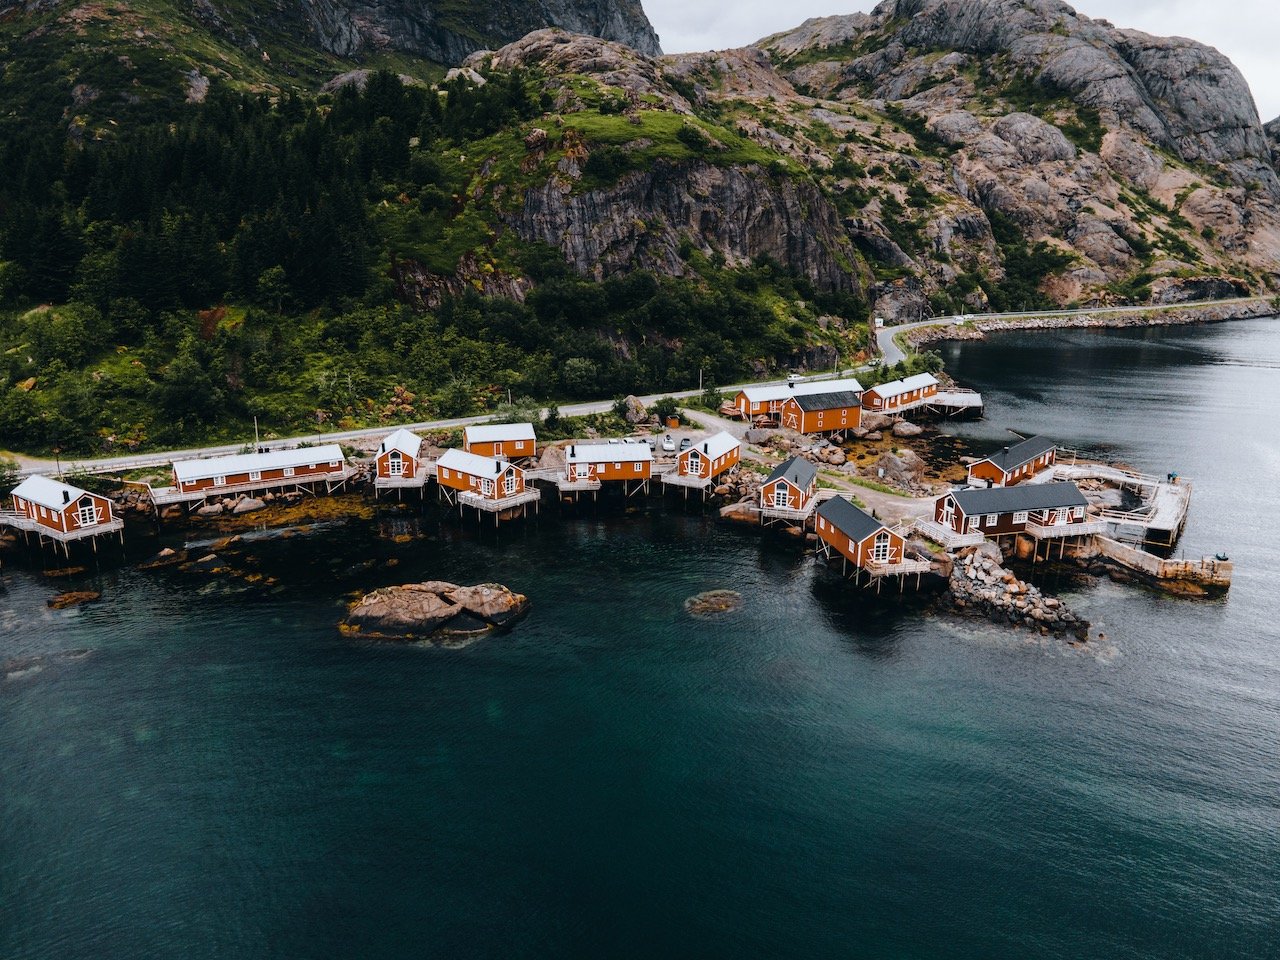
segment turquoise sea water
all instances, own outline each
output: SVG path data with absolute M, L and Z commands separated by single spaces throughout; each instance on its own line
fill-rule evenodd
M 1238 563 L 1235 588 L 1223 603 L 1187 603 L 1111 583 L 1059 585 L 1111 640 L 1082 650 L 867 597 L 797 554 L 675 506 L 638 515 L 555 516 L 496 537 L 429 525 L 430 539 L 394 544 L 403 522 L 339 524 L 301 537 L 255 541 L 251 553 L 282 580 L 280 592 L 228 594 L 180 575 L 105 568 L 84 580 L 105 593 L 100 604 L 55 614 L 43 603 L 57 588 L 32 570 L 5 569 L 0 604 L 0 852 L 0 958 L 795 957 L 1266 958 L 1280 956 L 1280 568 L 1280 437 L 1272 399 L 1280 382 L 1280 325 L 1262 321 L 1178 330 L 1020 334 L 946 348 L 949 370 L 988 395 L 988 421 L 954 428 L 980 444 L 1000 444 L 1002 427 L 1044 432 L 1158 473 L 1174 469 L 1196 483 L 1187 555 L 1227 550 Z M 534 611 L 514 632 L 456 651 L 347 642 L 334 631 L 348 591 L 429 577 L 502 581 L 532 597 Z M 743 609 L 718 620 L 693 620 L 681 608 L 689 594 L 727 586 L 746 595 Z

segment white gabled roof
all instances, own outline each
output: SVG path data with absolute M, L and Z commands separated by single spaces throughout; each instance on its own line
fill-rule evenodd
M 741 446 L 739 440 L 724 430 L 711 437 L 697 442 L 687 450 L 679 455 L 684 456 L 695 450 L 713 461 Z
M 509 465 L 505 460 L 477 455 L 456 448 L 445 451 L 437 462 L 437 467 L 450 469 L 473 476 L 484 477 L 493 477 L 502 474 Z
M 467 443 L 483 443 L 526 440 L 531 441 L 536 439 L 533 425 L 529 423 L 513 423 L 509 424 L 490 424 L 470 425 L 464 428 L 464 433 Z
M 395 450 L 417 459 L 421 449 L 422 439 L 411 431 L 401 428 L 385 438 L 380 445 L 379 453 L 386 453 Z
M 25 479 L 12 491 L 12 495 L 55 511 L 61 512 L 78 501 L 87 492 L 81 489 L 41 475 L 34 475 Z
M 566 462 L 573 463 L 638 462 L 643 461 L 652 462 L 652 452 L 646 443 L 622 443 L 618 444 L 598 443 L 579 443 L 572 444 L 566 451 Z
M 345 458 L 339 446 L 334 443 L 320 446 L 180 461 L 173 463 L 174 476 L 179 483 L 229 476 L 238 474 L 334 462 L 343 462 Z
M 862 392 L 863 388 L 856 378 L 843 378 L 841 379 L 825 379 L 801 381 L 791 384 L 768 385 L 743 388 L 742 392 L 751 403 L 771 402 L 777 400 L 784 400 L 788 397 L 847 391 Z
M 936 385 L 940 382 L 932 374 L 922 373 L 904 379 L 891 381 L 869 388 L 883 398 L 896 396 L 930 386 Z

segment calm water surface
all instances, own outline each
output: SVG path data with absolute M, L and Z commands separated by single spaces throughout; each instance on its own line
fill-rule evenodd
M 676 509 L 637 516 L 554 517 L 495 538 L 430 527 L 433 538 L 395 545 L 399 523 L 339 525 L 304 536 L 255 542 L 252 553 L 283 581 L 279 593 L 235 593 L 173 574 L 108 569 L 82 581 L 105 592 L 99 605 L 54 614 L 43 603 L 58 588 L 32 571 L 6 569 L 0 599 L 0 826 L 0 958 L 772 957 L 1267 958 L 1280 956 L 1280 625 L 1275 547 L 1280 537 L 1280 436 L 1272 402 L 1280 385 L 1280 323 L 1262 322 L 1159 331 L 1017 335 L 946 348 L 949 370 L 988 395 L 989 421 L 955 428 L 981 446 L 1004 443 L 1003 427 L 1037 433 L 1156 472 L 1175 470 L 1196 482 L 1187 555 L 1227 550 L 1238 563 L 1236 587 L 1225 603 L 1189 603 L 1107 583 L 1070 587 L 1069 600 L 1112 638 L 1084 651 L 865 598 L 797 555 Z M 512 633 L 457 651 L 347 643 L 333 629 L 348 591 L 426 577 L 502 580 L 533 598 L 535 612 Z M 720 620 L 692 620 L 680 606 L 688 595 L 719 586 L 743 591 L 745 608 Z

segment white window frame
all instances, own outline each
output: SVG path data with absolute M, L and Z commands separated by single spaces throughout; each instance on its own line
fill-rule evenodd
M 880 531 L 874 538 L 871 554 L 871 558 L 873 562 L 887 563 L 890 558 L 892 543 L 892 539 L 887 531 Z
M 985 517 L 985 521 L 983 525 L 989 528 L 994 527 L 998 524 L 998 514 L 987 514 Z
M 967 517 L 967 529 L 971 532 L 977 532 L 979 529 L 979 522 L 981 518 L 978 516 Z
M 291 477 L 295 476 L 295 467 L 283 467 L 283 477 Z
M 517 491 L 518 482 L 514 471 L 507 473 L 504 479 L 504 489 L 506 496 L 514 495 Z
M 641 471 L 642 465 L 640 461 L 634 461 L 633 464 L 633 473 L 640 473 Z
M 525 441 L 515 441 L 515 450 L 523 450 L 525 445 Z
M 249 481 L 260 481 L 262 477 L 261 471 L 254 470 L 249 473 Z
M 775 486 L 773 500 L 773 505 L 775 509 L 790 509 L 790 498 L 788 488 L 783 484 L 779 484 Z
M 227 485 L 226 476 L 215 476 L 213 479 L 213 486 L 218 487 L 222 487 Z
M 621 462 L 614 462 L 613 466 L 615 470 L 619 470 L 623 467 L 622 466 Z
M 100 522 L 99 508 L 91 499 L 79 505 L 76 514 L 77 521 L 80 527 L 93 526 Z
M 1026 524 L 1029 520 L 1029 511 L 1016 511 L 1013 515 L 1013 523 L 1018 524 Z

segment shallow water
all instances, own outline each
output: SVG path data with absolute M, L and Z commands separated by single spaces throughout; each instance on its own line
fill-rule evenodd
M 1280 660 L 1274 545 L 1280 535 L 1280 439 L 1270 409 L 1280 365 L 1280 327 L 1263 321 L 1193 329 L 1014 335 L 945 347 L 950 371 L 987 394 L 989 421 L 954 428 L 978 444 L 1000 445 L 1003 427 L 1042 433 L 1157 473 L 1175 469 L 1196 483 L 1187 555 L 1226 549 L 1237 562 L 1236 585 L 1226 602 L 1194 604 L 1108 583 L 1064 588 L 1111 641 L 1080 650 L 1024 634 L 932 617 L 914 604 L 867 597 L 788 549 L 673 506 L 639 515 L 544 516 L 498 536 L 426 524 L 427 539 L 392 542 L 416 524 L 397 516 L 247 544 L 256 568 L 280 577 L 277 589 L 213 587 L 172 571 L 103 570 L 75 580 L 105 592 L 97 605 L 51 613 L 43 602 L 65 584 L 8 568 L 0 601 L 0 754 L 0 958 L 359 957 L 1275 957 L 1280 936 Z M 429 577 L 501 581 L 532 597 L 533 613 L 512 632 L 457 651 L 346 642 L 334 629 L 349 591 Z M 685 599 L 714 588 L 741 592 L 744 606 L 720 617 L 691 617 Z

